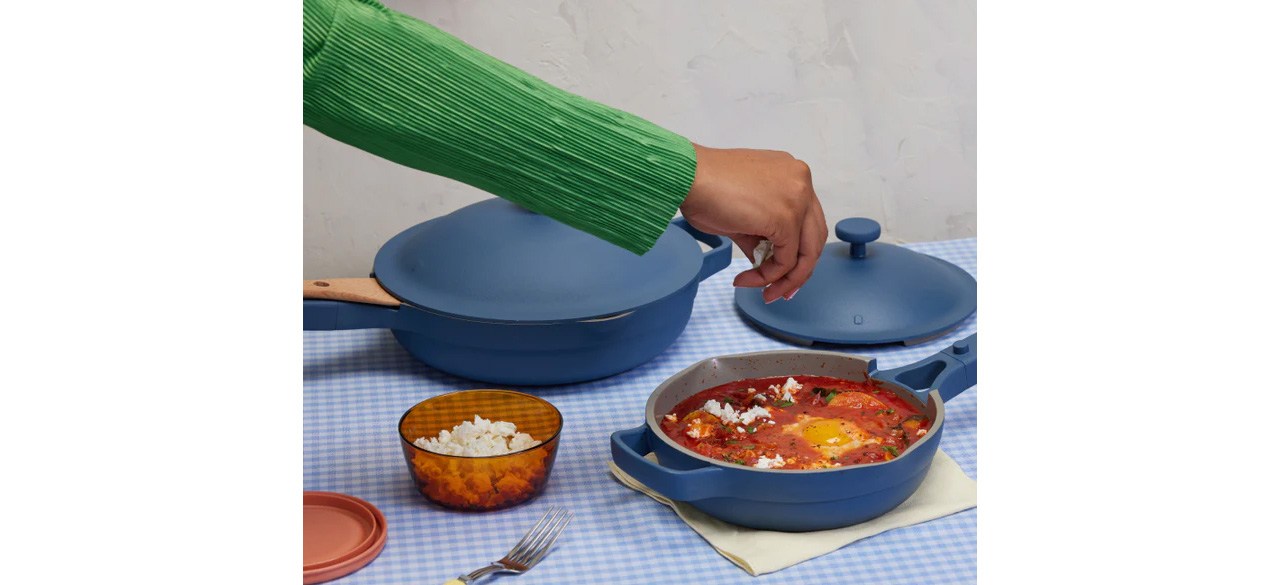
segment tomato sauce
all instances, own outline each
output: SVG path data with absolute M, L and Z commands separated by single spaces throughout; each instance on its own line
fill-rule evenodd
M 916 406 L 874 381 L 857 382 L 819 375 L 743 379 L 704 390 L 686 399 L 659 420 L 663 432 L 684 447 L 710 458 L 765 469 L 817 469 L 879 462 L 894 459 L 925 434 L 932 423 Z

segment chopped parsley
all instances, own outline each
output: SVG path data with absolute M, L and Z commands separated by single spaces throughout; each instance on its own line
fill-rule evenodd
M 898 449 L 894 446 L 890 445 L 886 445 L 881 448 L 895 457 L 899 455 Z
M 813 390 L 814 393 L 822 396 L 823 400 L 828 404 L 839 392 L 838 390 L 820 387 L 815 387 Z
M 773 403 L 773 405 L 779 408 L 784 408 L 789 407 L 794 405 L 794 402 L 787 400 L 778 400 Z

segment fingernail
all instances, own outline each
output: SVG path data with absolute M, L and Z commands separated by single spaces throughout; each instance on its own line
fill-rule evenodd
M 766 303 L 764 304 L 770 304 L 778 300 L 778 298 L 782 298 L 781 297 L 777 297 L 777 298 L 770 299 L 766 298 L 764 302 Z
M 795 296 L 799 289 L 795 289 L 797 290 L 793 290 L 790 294 L 785 295 L 785 299 L 789 301 Z

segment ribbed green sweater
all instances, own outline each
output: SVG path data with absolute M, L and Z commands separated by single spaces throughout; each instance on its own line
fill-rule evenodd
M 430 25 L 369 0 L 304 0 L 304 124 L 333 138 L 398 163 L 472 185 L 640 254 L 649 249 L 663 232 L 689 190 L 697 164 L 690 141 L 642 119 L 564 91 L 481 52 Z

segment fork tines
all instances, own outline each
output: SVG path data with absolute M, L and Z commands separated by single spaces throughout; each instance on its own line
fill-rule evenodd
M 534 527 L 529 530 L 519 542 L 500 562 L 505 565 L 513 565 L 513 569 L 524 571 L 532 567 L 542 560 L 550 550 L 558 537 L 572 518 L 572 513 L 565 509 L 554 505 L 548 510 Z

